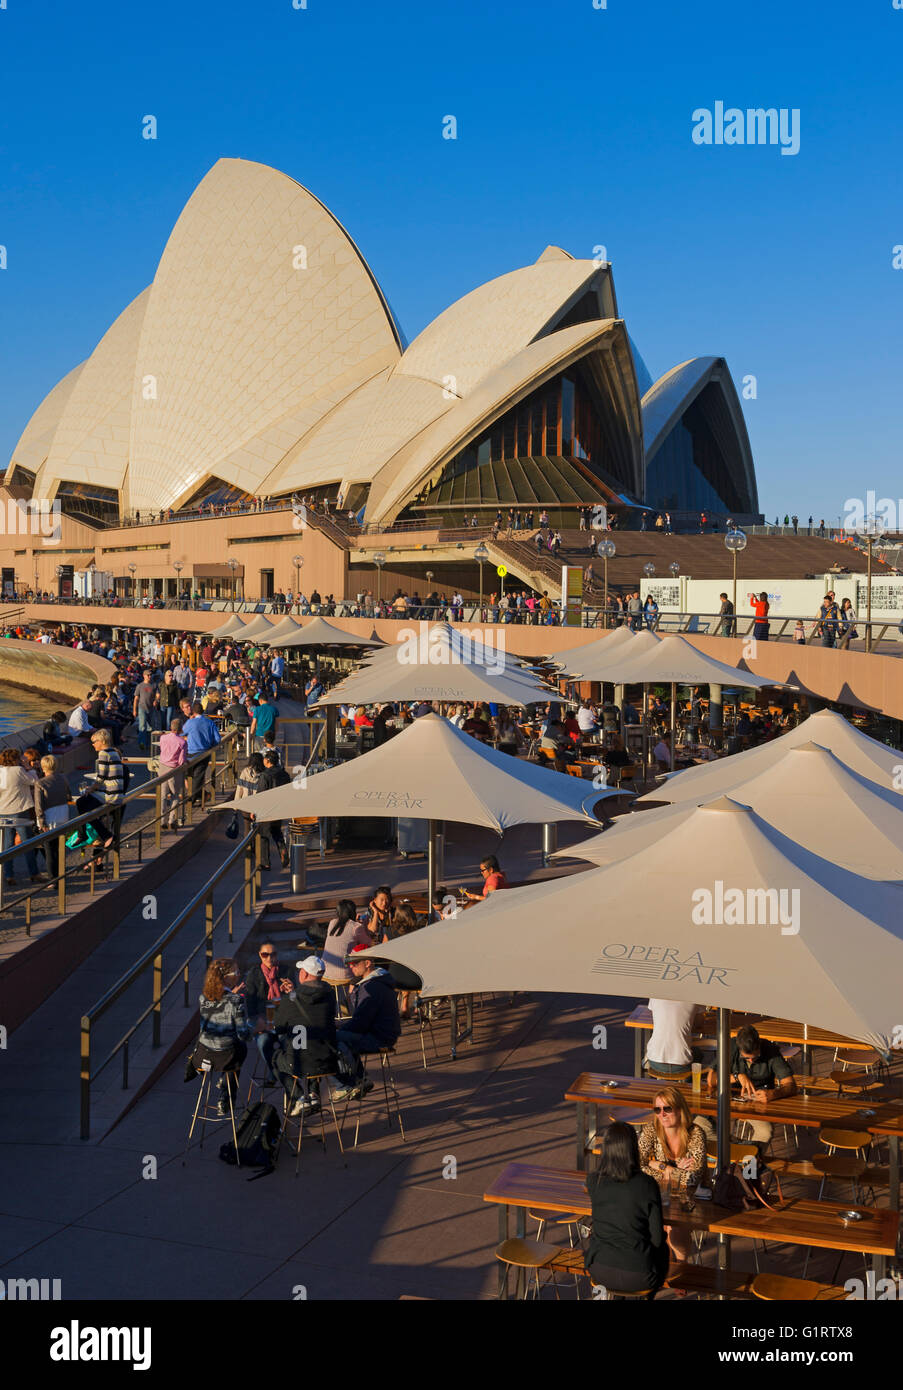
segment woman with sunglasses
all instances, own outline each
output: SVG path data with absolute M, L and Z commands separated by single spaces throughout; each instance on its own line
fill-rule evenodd
M 605 1129 L 599 1168 L 587 1177 L 586 1184 L 592 1206 L 591 1234 L 586 1247 L 586 1264 L 594 1284 L 615 1293 L 636 1293 L 648 1288 L 650 1301 L 665 1280 L 669 1261 L 659 1185 L 642 1168 L 636 1133 L 631 1125 L 616 1121 Z
M 662 1184 L 667 1182 L 674 1194 L 686 1194 L 688 1183 L 695 1185 L 707 1173 L 706 1136 L 701 1127 L 693 1122 L 683 1094 L 674 1086 L 665 1086 L 655 1097 L 653 1103 L 653 1119 L 644 1125 L 639 1135 L 639 1149 L 643 1171 Z M 687 1258 L 686 1248 L 670 1227 L 666 1228 L 669 1243 L 676 1259 L 683 1260 Z

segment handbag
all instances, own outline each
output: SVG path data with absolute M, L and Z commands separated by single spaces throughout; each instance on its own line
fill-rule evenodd
M 227 837 L 234 840 L 238 837 L 239 831 L 239 820 L 237 811 L 235 811 L 229 824 L 226 828 L 225 833 Z
M 777 1186 L 778 1200 L 783 1205 L 783 1196 L 777 1175 L 767 1168 L 761 1159 L 756 1159 L 757 1174 L 750 1179 L 743 1174 L 743 1163 L 731 1161 L 723 1171 L 715 1174 L 712 1186 L 712 1198 L 715 1205 L 735 1210 L 749 1211 L 761 1205 L 772 1211 L 777 1209 L 766 1199 L 773 1181 Z

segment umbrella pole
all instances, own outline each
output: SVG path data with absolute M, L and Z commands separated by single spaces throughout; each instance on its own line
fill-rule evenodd
M 430 818 L 429 823 L 428 848 L 428 921 L 432 920 L 436 888 L 437 860 L 437 821 Z
M 670 732 L 670 768 L 673 772 L 676 764 L 676 683 L 672 681 L 671 686 Z
M 717 1013 L 717 1126 L 716 1173 L 726 1172 L 730 1159 L 730 1132 L 731 1128 L 730 1109 L 730 1009 L 719 1007 Z M 718 1268 L 725 1269 L 730 1268 L 730 1246 L 729 1237 L 718 1234 Z
M 643 785 L 645 789 L 648 772 L 648 682 L 643 682 L 643 703 L 642 707 L 643 717 L 643 730 L 642 749 L 643 771 Z

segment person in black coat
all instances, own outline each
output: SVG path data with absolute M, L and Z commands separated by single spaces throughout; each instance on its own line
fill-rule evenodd
M 336 1099 L 346 1099 L 346 1091 L 355 1098 L 361 1086 L 366 1093 L 374 1083 L 363 1080 L 363 1068 L 359 1060 L 361 1055 L 394 1047 L 401 1031 L 396 989 L 392 976 L 375 960 L 359 954 L 368 948 L 357 945 L 347 959 L 348 965 L 357 982 L 351 992 L 353 1011 L 351 1019 L 344 1022 L 337 1030 L 338 1042 L 345 1070 L 352 1078 L 350 1086 L 334 1094 Z
M 586 1263 L 595 1285 L 617 1292 L 637 1292 L 648 1288 L 650 1301 L 666 1279 L 669 1259 L 660 1190 L 657 1181 L 642 1171 L 637 1137 L 632 1125 L 616 1121 L 605 1130 L 599 1170 L 588 1176 L 586 1186 L 592 1202 L 592 1227 L 586 1253 Z
M 258 791 L 262 792 L 290 783 L 292 779 L 281 764 L 277 752 L 265 752 L 263 756 L 264 770 L 259 779 Z M 269 825 L 269 837 L 279 853 L 283 869 L 288 866 L 289 858 L 280 822 L 272 821 Z M 268 862 L 262 867 L 269 868 Z
M 310 956 L 296 963 L 299 983 L 295 990 L 277 1005 L 273 1020 L 276 1041 L 272 1056 L 273 1070 L 281 1081 L 287 1097 L 291 1096 L 296 1079 L 301 1083 L 301 1095 L 289 1111 L 290 1117 L 319 1108 L 319 1096 L 310 1093 L 306 1080 L 310 1076 L 335 1075 L 338 1064 L 338 1057 L 335 1021 L 335 995 L 333 989 L 322 982 L 325 967 L 317 956 Z

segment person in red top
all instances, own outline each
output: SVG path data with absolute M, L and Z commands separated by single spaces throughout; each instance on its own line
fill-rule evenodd
M 356 729 L 373 727 L 373 722 L 367 713 L 365 706 L 359 706 L 355 714 L 354 724 Z
M 462 886 L 461 893 L 468 899 L 472 901 L 480 901 L 488 896 L 492 892 L 509 887 L 505 874 L 501 870 L 496 856 L 490 855 L 480 862 L 480 871 L 483 876 L 484 882 L 482 894 L 472 893 Z
M 756 641 L 766 641 L 769 637 L 769 625 L 768 621 L 769 607 L 767 592 L 761 591 L 758 598 L 753 600 L 752 605 L 755 617 L 753 636 Z

